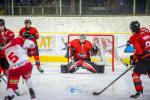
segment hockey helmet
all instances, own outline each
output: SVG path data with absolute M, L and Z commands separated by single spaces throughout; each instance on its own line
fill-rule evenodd
M 5 26 L 5 22 L 4 19 L 0 19 L 0 26 Z
M 85 42 L 86 38 L 87 37 L 83 34 L 82 33 L 79 37 L 80 42 L 83 43 Z
M 32 24 L 30 19 L 26 19 L 24 22 L 25 24 L 29 24 L 27 23 Z
M 86 36 L 83 34 L 82 33 L 79 37 L 80 41 L 81 39 L 84 40 L 82 39 L 86 40 Z
M 140 31 L 140 23 L 137 21 L 132 21 L 130 24 L 130 28 L 132 31 L 132 32 L 136 33 Z

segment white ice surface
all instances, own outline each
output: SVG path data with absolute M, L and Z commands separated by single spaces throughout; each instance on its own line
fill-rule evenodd
M 100 91 L 105 87 L 123 72 L 127 69 L 123 69 L 125 68 L 116 69 L 113 73 L 110 68 L 106 68 L 105 73 L 103 74 L 94 74 L 89 72 L 84 69 L 81 69 L 75 73 L 71 74 L 64 74 L 60 73 L 60 66 L 59 68 L 60 63 L 45 63 L 41 65 L 44 70 L 45 70 L 45 74 L 40 74 L 36 69 L 36 67 L 33 68 L 33 74 L 32 76 L 33 86 L 35 90 L 36 96 L 37 98 L 34 100 L 130 100 L 129 96 L 135 93 L 135 92 L 131 77 L 132 71 L 130 71 L 126 74 L 114 84 L 101 94 L 102 95 L 97 96 L 93 96 L 92 93 L 94 91 Z M 150 79 L 146 76 L 141 76 L 142 79 L 144 87 L 144 100 L 150 100 Z M 17 95 L 14 100 L 30 100 L 29 94 L 25 85 L 21 80 L 19 84 L 19 88 L 21 92 L 22 91 L 28 92 L 24 95 L 19 97 Z M 6 83 L 5 85 L 3 81 L 0 84 L 0 100 L 4 100 L 3 99 L 6 94 Z M 70 90 L 74 89 L 73 90 L 75 91 L 71 93 Z

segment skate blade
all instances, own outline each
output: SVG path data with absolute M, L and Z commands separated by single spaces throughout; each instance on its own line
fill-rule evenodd
M 143 95 L 142 97 L 134 98 L 130 97 L 130 100 L 144 100 Z
M 30 99 L 32 100 L 36 100 L 36 97 L 32 98 Z

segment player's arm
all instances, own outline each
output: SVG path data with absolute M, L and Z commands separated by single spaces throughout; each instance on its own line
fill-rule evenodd
M 74 51 L 73 53 L 74 50 L 72 46 L 72 42 L 68 43 L 67 47 L 68 45 L 68 54 L 69 52 L 68 57 L 70 58 L 74 57 L 73 56 Z
M 35 47 L 35 43 L 33 41 L 26 39 L 25 40 L 23 46 L 23 48 L 27 48 L 25 49 L 29 48 L 34 49 Z
M 36 28 L 34 28 L 34 35 L 33 35 L 35 39 L 38 39 L 39 38 L 39 34 Z
M 141 46 L 140 46 L 138 41 L 136 40 L 131 42 L 130 42 L 133 46 L 135 48 L 135 52 L 134 53 L 130 58 L 130 64 L 133 65 L 139 61 L 141 56 L 143 52 Z M 132 63 L 131 64 L 131 62 L 132 62 Z
M 22 33 L 23 35 L 23 33 L 22 29 L 23 31 L 22 27 L 19 32 L 19 36 L 23 37 Z
M 10 31 L 12 30 L 7 30 L 6 34 L 4 34 L 4 39 L 3 37 L 4 41 L 4 45 L 5 45 L 11 40 L 15 38 L 15 36 L 14 32 Z

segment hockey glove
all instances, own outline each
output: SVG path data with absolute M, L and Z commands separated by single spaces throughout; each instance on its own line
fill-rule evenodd
M 138 61 L 137 57 L 136 59 L 132 54 L 130 57 L 130 65 L 135 65 Z
M 35 37 L 28 32 L 25 32 L 22 34 L 25 39 L 31 39 Z
M 131 45 L 129 40 L 128 42 L 127 40 L 126 46 L 130 46 Z

